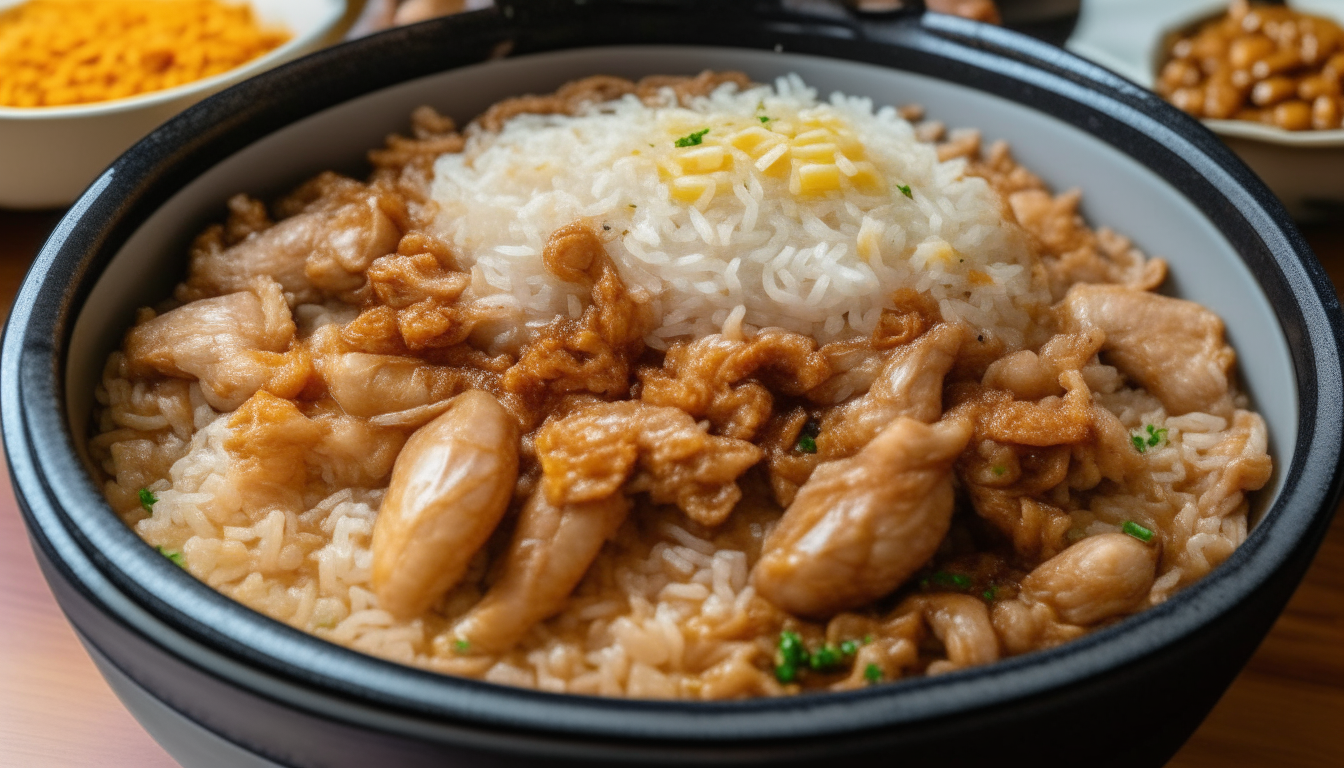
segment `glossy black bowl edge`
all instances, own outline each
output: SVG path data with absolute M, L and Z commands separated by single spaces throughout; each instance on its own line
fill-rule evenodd
M 220 121 L 223 110 L 206 106 L 194 110 L 175 124 L 178 134 L 160 132 L 148 141 L 151 145 L 157 140 L 174 147 L 168 161 L 154 155 L 153 148 L 141 147 L 139 153 L 133 152 L 115 167 L 111 179 L 104 179 L 105 185 L 118 183 L 117 171 L 133 177 L 136 170 L 135 161 L 148 157 L 153 159 L 148 170 L 158 174 L 146 182 L 132 181 L 121 195 L 91 194 L 80 202 L 99 207 L 80 216 L 76 210 L 64 224 L 66 240 L 53 240 L 64 247 L 56 249 L 66 253 L 72 250 L 95 251 L 104 262 L 114 252 L 118 239 L 123 240 L 144 212 L 154 208 L 197 172 L 213 163 L 215 158 L 225 156 L 257 136 L 325 106 L 383 86 L 370 83 L 368 76 L 355 80 L 359 85 L 340 91 L 340 95 L 318 94 L 308 101 L 292 102 L 282 108 L 265 104 L 260 82 L 250 89 L 246 84 L 222 97 L 226 100 L 232 98 L 233 114 L 240 115 L 225 124 Z M 438 55 L 442 65 L 438 69 L 449 69 L 457 63 L 479 60 L 499 51 L 499 44 L 513 40 L 514 53 L 578 46 L 573 33 L 558 28 L 531 36 L 515 32 L 512 36 L 502 36 L 497 20 L 478 18 L 453 21 L 456 32 L 471 31 L 470 24 L 479 24 L 478 35 L 468 37 L 473 41 L 469 52 L 457 51 L 450 55 L 440 51 Z M 756 31 L 756 36 L 734 34 L 731 40 L 720 37 L 708 41 L 702 33 L 699 37 L 668 19 L 642 17 L 636 20 L 650 42 L 694 42 L 745 47 L 766 47 L 759 44 L 761 36 L 786 42 L 788 50 L 823 53 L 805 25 L 792 29 Z M 1326 320 L 1338 318 L 1338 308 L 1330 305 L 1334 298 L 1319 269 L 1300 242 L 1291 242 L 1296 236 L 1283 213 L 1270 204 L 1267 214 L 1269 231 L 1288 240 L 1286 252 L 1297 254 L 1299 264 L 1295 287 L 1300 290 L 1304 279 L 1321 303 L 1316 309 L 1323 310 Z M 59 298 L 65 301 L 52 302 L 52 295 L 49 291 L 41 298 L 46 300 L 28 309 L 41 313 L 51 312 L 55 316 L 68 312 L 69 308 L 77 305 L 93 282 L 85 277 L 101 270 L 101 262 L 86 262 L 83 269 L 79 263 L 71 265 L 68 260 L 62 265 L 71 271 L 63 277 L 66 290 Z M 944 25 L 933 29 L 944 39 L 973 43 L 976 49 L 995 55 L 1015 54 L 1020 61 L 1032 61 L 1034 55 L 1029 51 L 1022 53 L 1023 43 L 1015 40 L 994 40 L 994 33 L 967 26 Z M 64 343 L 65 329 L 55 329 L 54 334 L 39 338 L 30 334 L 25 340 L 24 353 L 28 360 L 43 359 L 59 361 L 62 356 L 56 352 Z M 445 38 L 436 32 L 446 25 L 431 25 L 426 28 L 401 31 L 380 42 L 388 48 L 432 44 Z M 1302 297 L 1293 286 L 1286 285 L 1283 276 L 1274 270 L 1272 260 L 1268 266 L 1263 263 L 1251 264 L 1264 281 L 1271 294 L 1278 292 L 1291 301 Z M 828 52 L 845 58 L 860 58 L 862 46 L 845 37 L 844 28 L 828 24 L 824 37 L 839 41 L 846 49 Z M 1294 343 L 1295 352 L 1306 346 L 1309 351 L 1312 334 L 1302 327 L 1306 318 L 1298 317 L 1296 323 L 1284 323 Z M 1299 380 L 1303 381 L 1302 373 L 1310 377 L 1313 362 L 1338 369 L 1338 341 L 1332 338 L 1332 348 L 1323 360 L 1309 360 L 1299 367 Z M 1317 475 L 1318 496 L 1325 502 L 1332 501 L 1337 490 L 1337 459 L 1334 466 L 1315 468 L 1329 470 L 1329 478 L 1322 489 Z M 274 86 L 284 83 L 284 77 L 303 78 L 306 70 L 302 62 L 274 75 L 270 80 L 262 79 L 265 85 Z M 384 75 L 385 84 L 428 72 L 421 64 L 403 67 L 404 72 Z M 53 426 L 49 411 L 35 434 L 31 430 L 28 437 L 38 443 L 52 439 L 47 429 Z M 59 370 L 37 373 L 29 383 L 39 385 L 59 385 Z M 915 30 L 906 25 L 903 29 L 885 30 L 887 34 L 904 35 L 908 43 L 930 31 L 927 23 L 924 29 Z M 898 61 L 902 57 L 884 49 L 879 52 L 867 51 L 868 55 L 885 63 L 911 64 L 910 60 Z M 208 627 L 185 627 L 189 634 L 196 630 L 202 639 L 219 644 L 221 638 Z M 1212 147 L 1210 153 L 1224 170 L 1230 167 L 1233 174 L 1246 173 L 1237 163 L 1218 162 L 1217 152 L 1221 147 Z M 132 582 L 128 591 L 152 606 L 155 600 Z M 26 387 L 24 399 L 33 409 L 27 412 L 33 415 L 48 403 L 35 403 L 27 396 L 35 391 Z M 1313 536 L 1302 537 L 1297 554 L 1314 550 Z M 323 66 L 340 66 L 339 54 L 334 53 L 324 57 L 318 57 Z M 181 136 L 197 134 L 199 143 L 193 146 L 184 146 Z M 121 228 L 99 228 L 98 223 L 110 219 L 118 221 Z M 242 658 L 256 658 L 259 654 L 248 653 L 252 649 L 233 649 Z M 9 407 L 14 404 L 6 392 L 6 414 L 10 415 L 18 412 Z M 43 482 L 39 479 L 38 487 L 26 482 L 23 491 L 38 491 Z M 25 374 L 30 371 L 19 371 L 7 364 L 7 375 Z M 246 124 L 249 132 L 231 133 L 235 126 Z M 623 31 L 616 42 L 630 42 L 627 29 Z M 1238 179 L 1255 191 L 1258 181 Z M 1304 412 L 1316 410 L 1309 401 L 1303 399 Z M 7 417 L 6 438 L 10 443 L 12 425 Z M 1196 142 L 1203 137 L 1196 133 L 1192 139 L 1187 129 L 1185 139 Z M 59 404 L 60 399 L 54 387 L 49 398 Z M 1330 387 L 1333 393 L 1338 394 L 1337 374 Z M 351 696 L 357 696 L 364 692 L 352 685 Z M 922 39 L 919 44 L 934 44 L 939 40 Z M 1085 82 L 1092 74 L 1071 78 Z M 632 703 L 622 706 L 637 710 L 640 705 Z M 79 478 L 68 476 L 61 480 L 79 482 Z M 1336 396 L 1334 406 L 1336 421 L 1338 414 L 1338 400 Z M 1077 66 L 1065 56 L 1064 65 Z M 148 195 L 142 191 L 147 187 L 152 190 Z M 61 322 L 68 322 L 70 318 L 64 315 Z M 1324 292 L 1320 291 L 1323 283 L 1328 289 Z M 1304 435 L 1303 449 L 1309 435 Z M 1278 249 L 1278 255 L 1282 257 L 1284 250 Z M 110 563 L 104 562 L 100 566 L 109 567 Z M 8 339 L 6 347 L 16 339 Z M 56 253 L 47 254 L 43 256 L 55 257 Z M 171 171 L 161 171 L 165 168 L 175 168 Z M 586 44 L 600 44 L 599 40 Z M 1317 312 L 1315 320 L 1323 316 Z M 617 706 L 608 709 L 615 710 L 623 707 Z M 77 222 L 79 226 L 66 227 Z M 350 72 L 351 78 L 359 73 Z M 1319 337 L 1314 342 L 1323 343 Z M 1225 217 L 1228 212 L 1219 211 Z M 60 413 L 58 406 L 54 411 Z

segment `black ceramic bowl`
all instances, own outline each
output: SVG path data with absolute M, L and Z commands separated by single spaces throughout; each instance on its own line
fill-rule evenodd
M 186 764 L 329 766 L 575 763 L 820 763 L 858 756 L 891 758 L 905 765 L 1159 766 L 1191 733 L 1267 631 L 1311 560 L 1338 496 L 1341 457 L 1340 311 L 1324 273 L 1270 193 L 1212 135 L 1144 90 L 1052 47 L 1006 31 L 941 16 L 856 17 L 829 3 L 557 2 L 521 2 L 392 32 L 324 52 L 240 85 L 186 112 L 122 156 L 76 203 L 42 251 L 14 306 L 3 347 L 3 430 L 13 479 L 39 559 L 62 607 L 115 689 L 156 738 Z M 502 96 L 549 90 L 574 76 L 689 72 L 736 67 L 763 81 L 794 70 L 819 89 L 870 95 L 879 103 L 921 102 L 950 125 L 980 126 L 989 138 L 1009 138 L 1019 158 L 1057 188 L 1084 187 L 1090 220 L 1129 233 L 1146 251 L 1171 258 L 1174 290 L 1219 312 L 1241 357 L 1240 375 L 1270 425 L 1277 472 L 1254 509 L 1257 523 L 1247 542 L 1214 573 L 1160 606 L 1062 647 L 966 671 L 839 694 L 721 703 L 623 701 L 538 693 L 431 674 L 338 648 L 247 610 L 191 578 L 141 542 L 106 506 L 80 459 L 98 372 L 139 306 L 157 301 L 183 275 L 185 245 L 235 191 L 275 195 L 323 168 L 362 173 L 363 151 L 404 126 L 411 108 L 426 102 L 464 120 Z

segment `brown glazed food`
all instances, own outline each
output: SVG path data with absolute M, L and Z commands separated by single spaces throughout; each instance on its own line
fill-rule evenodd
M 885 111 L 842 100 L 816 103 L 797 80 L 759 88 L 737 73 L 690 78 L 588 78 L 548 95 L 498 103 L 463 130 L 426 107 L 413 115 L 413 133 L 372 152 L 367 182 L 325 173 L 271 206 L 241 194 L 192 247 L 187 278 L 160 307 L 145 309 L 105 369 L 91 450 L 105 473 L 104 493 L 129 526 L 205 583 L 257 610 L 335 643 L 446 673 L 557 692 L 716 699 L 844 689 L 982 664 L 1066 642 L 1159 602 L 1218 566 L 1247 536 L 1247 497 L 1271 476 L 1265 424 L 1237 388 L 1221 319 L 1197 304 L 1156 293 L 1167 270 L 1116 233 L 1084 224 L 1077 190 L 1054 195 L 1000 143 L 983 149 L 977 131 L 947 131 L 912 107 Z M 486 199 L 523 231 L 537 207 L 447 185 L 539 140 L 573 141 L 628 118 L 673 131 L 620 152 L 639 194 L 536 234 L 544 248 L 474 249 L 464 211 Z M 751 238 L 752 206 L 773 211 L 772 229 L 855 243 L 849 251 L 819 249 L 832 273 L 782 299 L 773 316 L 749 301 L 687 319 L 675 301 L 718 302 L 723 291 L 657 269 L 687 268 Z M 870 312 L 802 317 L 861 262 L 883 283 Z M 535 293 L 563 309 L 536 312 L 505 301 L 525 278 L 493 272 L 497 253 L 535 265 Z M 728 276 L 799 261 L 790 245 L 775 256 L 726 262 Z M 661 261 L 644 250 L 658 238 L 699 251 Z M 542 166 L 509 165 L 508 183 Z
M 1283 6 L 1252 5 L 1246 0 L 1234 0 L 1225 16 L 1209 21 L 1175 41 L 1157 80 L 1157 91 L 1177 107 L 1197 117 L 1245 120 L 1273 125 L 1288 131 L 1339 129 L 1344 113 L 1341 85 L 1344 80 L 1344 30 L 1332 20 L 1302 13 Z

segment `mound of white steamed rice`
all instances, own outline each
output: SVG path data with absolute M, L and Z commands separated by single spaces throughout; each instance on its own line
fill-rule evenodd
M 669 89 L 662 105 L 649 106 L 633 96 L 593 105 L 579 115 L 519 115 L 497 133 L 475 132 L 463 152 L 437 160 L 432 195 L 440 208 L 435 224 L 473 273 L 472 293 L 515 305 L 526 320 L 547 321 L 562 313 L 578 317 L 587 299 L 586 289 L 548 274 L 540 256 L 550 233 L 577 220 L 589 220 L 606 238 L 606 247 L 627 285 L 642 287 L 654 298 L 661 323 L 646 340 L 657 349 L 676 337 L 717 332 L 725 325 L 778 326 L 826 341 L 872 331 L 895 289 L 912 288 L 935 298 L 946 320 L 962 320 L 1016 348 L 1032 311 L 1049 300 L 1031 284 L 1031 246 L 1019 228 L 1005 221 L 1001 200 L 984 179 L 967 175 L 964 158 L 939 163 L 935 147 L 917 140 L 913 127 L 890 106 L 875 110 L 871 99 L 834 94 L 824 103 L 795 75 L 742 92 L 730 84 L 682 106 Z

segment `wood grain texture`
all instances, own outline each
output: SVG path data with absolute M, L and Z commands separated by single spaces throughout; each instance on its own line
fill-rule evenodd
M 55 768 L 157 768 L 175 764 L 130 717 L 99 676 L 60 613 L 38 571 L 5 474 L 0 485 L 0 766 Z M 1200 729 L 1168 766 L 1174 768 L 1337 768 L 1344 765 L 1344 569 L 1344 516 L 1337 515 L 1318 557 L 1275 628 Z M 7 310 L 29 261 L 56 219 L 49 214 L 17 214 L 0 211 L 0 305 Z M 1309 229 L 1308 237 L 1338 286 L 1344 285 L 1344 227 Z M 1129 731 L 1117 723 L 1117 738 Z

